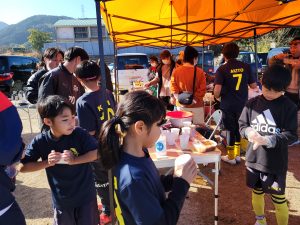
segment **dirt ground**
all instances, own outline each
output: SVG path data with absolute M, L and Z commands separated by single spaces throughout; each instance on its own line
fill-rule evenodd
M 251 205 L 251 190 L 245 186 L 245 169 L 244 160 L 239 164 L 234 166 L 223 163 L 221 165 L 221 173 L 219 177 L 219 225 L 253 225 L 255 220 Z M 15 193 L 16 198 L 24 213 L 28 225 L 52 225 L 52 216 L 51 195 L 44 170 L 32 173 L 19 174 L 17 178 L 17 187 Z M 214 224 L 214 193 L 212 187 L 199 177 L 192 185 L 189 195 L 185 202 L 178 224 L 183 225 L 195 224 L 200 225 L 210 225 Z M 289 166 L 287 180 L 286 194 L 289 206 L 289 225 L 300 225 L 300 145 L 289 148 Z M 37 120 L 33 118 L 32 123 L 34 133 L 30 134 L 29 124 L 25 113 L 21 110 L 20 112 L 24 125 L 23 137 L 27 145 L 38 132 Z M 266 202 L 265 211 L 267 219 L 268 225 L 276 225 L 275 213 L 270 196 L 265 196 Z M 205 167 L 201 167 L 206 174 L 213 180 L 213 175 L 211 172 L 213 165 L 209 165 Z M 30 115 L 35 116 L 32 110 Z

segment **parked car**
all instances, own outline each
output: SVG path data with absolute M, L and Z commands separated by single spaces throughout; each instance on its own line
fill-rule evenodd
M 133 83 L 136 81 L 140 83 L 144 83 L 148 81 L 148 77 L 147 77 L 149 65 L 147 55 L 142 53 L 122 53 L 124 54 L 119 54 L 115 57 L 117 57 L 117 64 L 116 69 L 118 81 L 119 92 L 120 94 L 124 94 L 129 91 L 133 87 Z M 115 75 L 113 70 L 111 73 L 112 79 L 113 84 L 115 80 Z
M 110 63 L 108 66 L 108 67 L 111 72 L 114 68 L 114 63 Z
M 255 74 L 256 74 L 256 67 L 255 56 L 255 52 L 247 51 L 240 51 L 239 56 L 238 54 L 237 60 L 244 62 L 250 65 L 252 73 Z M 258 74 L 261 74 L 262 72 L 262 64 L 257 55 L 256 61 L 257 59 L 257 70 Z
M 240 51 L 239 56 L 238 54 L 237 60 L 241 61 L 250 65 L 252 74 L 256 77 L 256 67 L 255 56 L 255 52 L 247 51 Z M 257 70 L 258 74 L 261 74 L 262 72 L 262 65 L 261 60 L 260 62 L 258 55 L 257 58 L 257 63 L 258 65 Z M 223 57 L 220 61 L 221 62 L 220 65 L 222 65 L 225 61 Z
M 20 81 L 22 84 L 26 84 L 27 80 L 28 80 L 32 73 L 36 68 L 36 64 L 40 61 L 37 58 L 25 56 L 14 56 L 0 55 L 0 90 L 1 90 L 9 96 L 10 96 L 12 89 L 13 86 L 16 81 Z
M 215 71 L 214 70 L 214 52 L 212 51 L 204 51 L 204 60 L 203 69 L 207 74 L 212 75 L 213 75 Z M 198 65 L 201 69 L 202 67 L 202 59 L 203 53 L 201 52 L 199 52 L 198 56 L 198 60 L 197 67 Z
M 266 70 L 268 66 L 267 59 L 267 57 L 268 53 L 257 53 L 259 60 L 262 65 L 262 69 L 261 73 L 263 74 Z

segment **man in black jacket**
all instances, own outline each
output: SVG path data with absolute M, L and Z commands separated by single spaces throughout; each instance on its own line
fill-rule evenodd
M 26 98 L 31 104 L 36 104 L 38 99 L 38 91 L 39 85 L 41 82 L 40 78 L 46 73 L 50 70 L 55 68 L 63 61 L 64 53 L 60 49 L 56 48 L 47 48 L 44 53 L 42 59 L 40 66 L 40 69 L 31 76 L 27 82 L 26 88 L 25 92 Z
M 43 76 L 43 80 L 39 88 L 39 92 L 38 96 L 39 100 L 44 98 L 50 95 L 59 95 L 69 99 L 71 103 L 75 105 L 77 99 L 84 93 L 84 89 L 76 78 L 73 74 L 77 66 L 81 61 L 90 59 L 87 53 L 84 49 L 78 47 L 72 47 L 67 49 L 65 53 L 64 59 L 65 63 L 61 64 L 56 68 L 50 71 Z

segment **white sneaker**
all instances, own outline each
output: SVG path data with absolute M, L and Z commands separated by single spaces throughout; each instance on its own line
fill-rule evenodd
M 241 161 L 241 157 L 240 156 L 236 156 L 235 161 L 236 159 L 236 163 L 240 163 Z
M 228 164 L 235 165 L 237 163 L 236 160 L 237 159 L 231 159 L 231 161 L 228 157 L 228 155 L 224 156 L 221 156 L 221 159 L 225 162 L 230 163 Z
M 260 220 L 256 220 L 256 223 L 253 225 L 263 225 L 258 221 Z M 267 224 L 268 223 L 264 224 L 267 225 Z

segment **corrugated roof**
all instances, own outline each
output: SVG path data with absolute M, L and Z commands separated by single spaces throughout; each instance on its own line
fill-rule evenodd
M 97 20 L 93 18 L 89 19 L 75 19 L 59 20 L 54 24 L 54 27 L 78 27 L 85 26 L 83 27 L 90 26 L 97 26 Z

